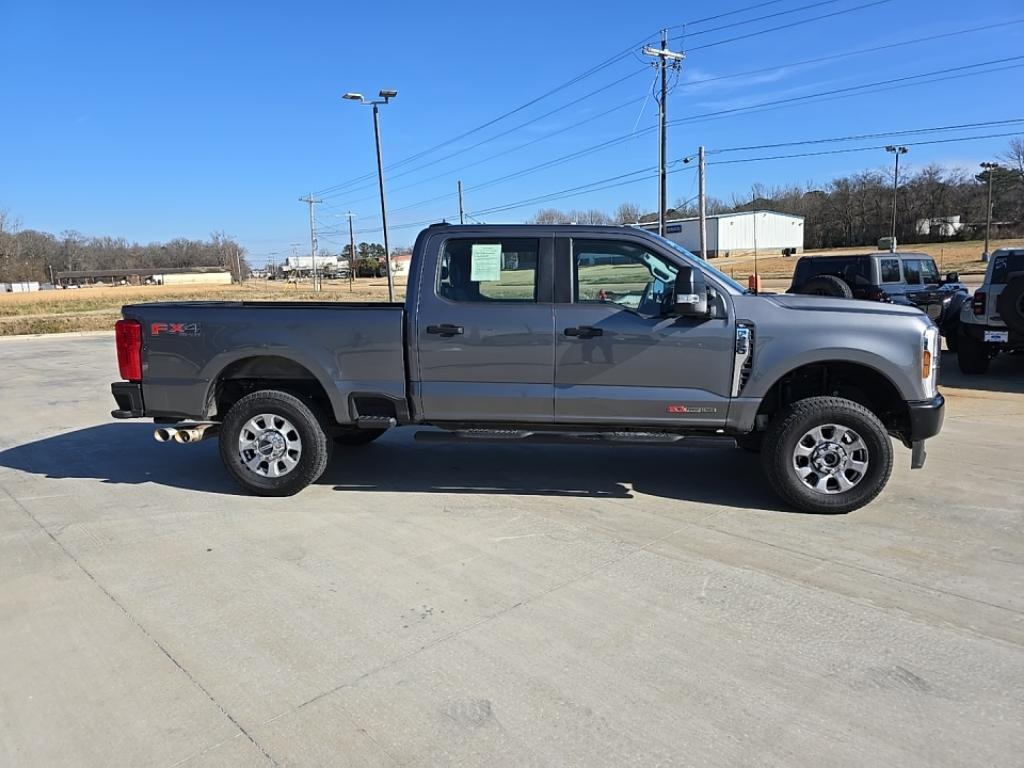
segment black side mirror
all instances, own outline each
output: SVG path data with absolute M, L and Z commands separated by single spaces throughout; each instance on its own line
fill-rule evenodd
M 959 273 L 955 271 L 951 271 L 945 275 L 945 282 L 950 283 L 956 283 L 960 281 L 960 277 Z
M 675 281 L 674 312 L 677 316 L 693 318 L 709 318 L 708 303 L 708 295 L 705 277 L 701 271 L 689 266 L 680 266 Z

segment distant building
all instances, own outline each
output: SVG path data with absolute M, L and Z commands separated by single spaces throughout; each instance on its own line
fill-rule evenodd
M 121 284 L 158 284 L 175 285 L 198 284 L 229 284 L 233 281 L 231 272 L 222 266 L 207 267 L 164 268 L 158 267 L 112 270 L 77 270 L 56 272 L 54 276 L 58 286 L 100 284 L 114 285 Z
M 757 210 L 707 216 L 706 221 L 708 258 L 749 251 L 778 252 L 789 249 L 796 253 L 802 252 L 804 247 L 804 217 L 772 211 Z M 699 219 L 694 217 L 666 220 L 666 237 L 699 255 L 700 249 Z M 657 231 L 658 225 L 654 222 L 639 225 L 645 229 Z
M 40 290 L 40 282 L 14 282 L 12 283 L 0 283 L 0 292 L 10 292 L 15 293 L 34 292 Z
M 918 219 L 915 223 L 915 230 L 917 235 L 922 236 L 934 236 L 946 238 L 957 237 L 964 229 L 965 225 L 961 221 L 960 215 Z

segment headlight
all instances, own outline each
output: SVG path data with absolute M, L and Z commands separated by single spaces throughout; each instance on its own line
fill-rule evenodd
M 930 398 L 935 396 L 937 392 L 937 379 L 940 349 L 939 344 L 939 332 L 937 327 L 931 325 L 924 332 L 922 338 L 921 361 L 921 375 L 926 396 Z

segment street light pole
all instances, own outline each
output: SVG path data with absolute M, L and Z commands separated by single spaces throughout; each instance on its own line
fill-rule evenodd
M 982 162 L 980 166 L 987 171 L 988 195 L 984 251 L 982 255 L 982 261 L 986 262 L 989 260 L 990 232 L 993 208 L 992 196 L 994 171 L 1000 166 L 996 163 L 990 162 Z
M 360 93 L 345 93 L 342 98 L 359 102 L 360 104 L 372 106 L 376 149 L 382 222 L 389 301 L 394 303 L 394 285 L 391 264 L 388 234 L 387 214 L 381 145 L 379 118 L 379 105 L 389 103 L 390 99 L 397 96 L 397 91 L 382 89 L 379 93 L 380 100 L 367 100 Z
M 890 250 L 894 252 L 896 247 L 897 200 L 899 161 L 900 155 L 905 154 L 909 152 L 909 148 L 905 146 L 899 146 L 889 145 L 885 148 L 887 152 L 894 153 L 895 157 L 894 179 L 893 192 L 892 217 Z

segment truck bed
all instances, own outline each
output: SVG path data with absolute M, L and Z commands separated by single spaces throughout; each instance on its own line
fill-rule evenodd
M 404 305 L 393 303 L 321 302 L 200 301 L 194 302 L 167 302 L 124 306 L 123 316 L 142 325 L 144 374 L 142 384 L 147 416 L 202 419 L 208 415 L 210 394 L 219 376 L 243 376 L 247 368 L 277 371 L 283 379 L 304 375 L 318 380 L 330 398 L 336 420 L 342 423 L 351 421 L 350 397 L 361 392 L 375 393 L 405 402 Z

